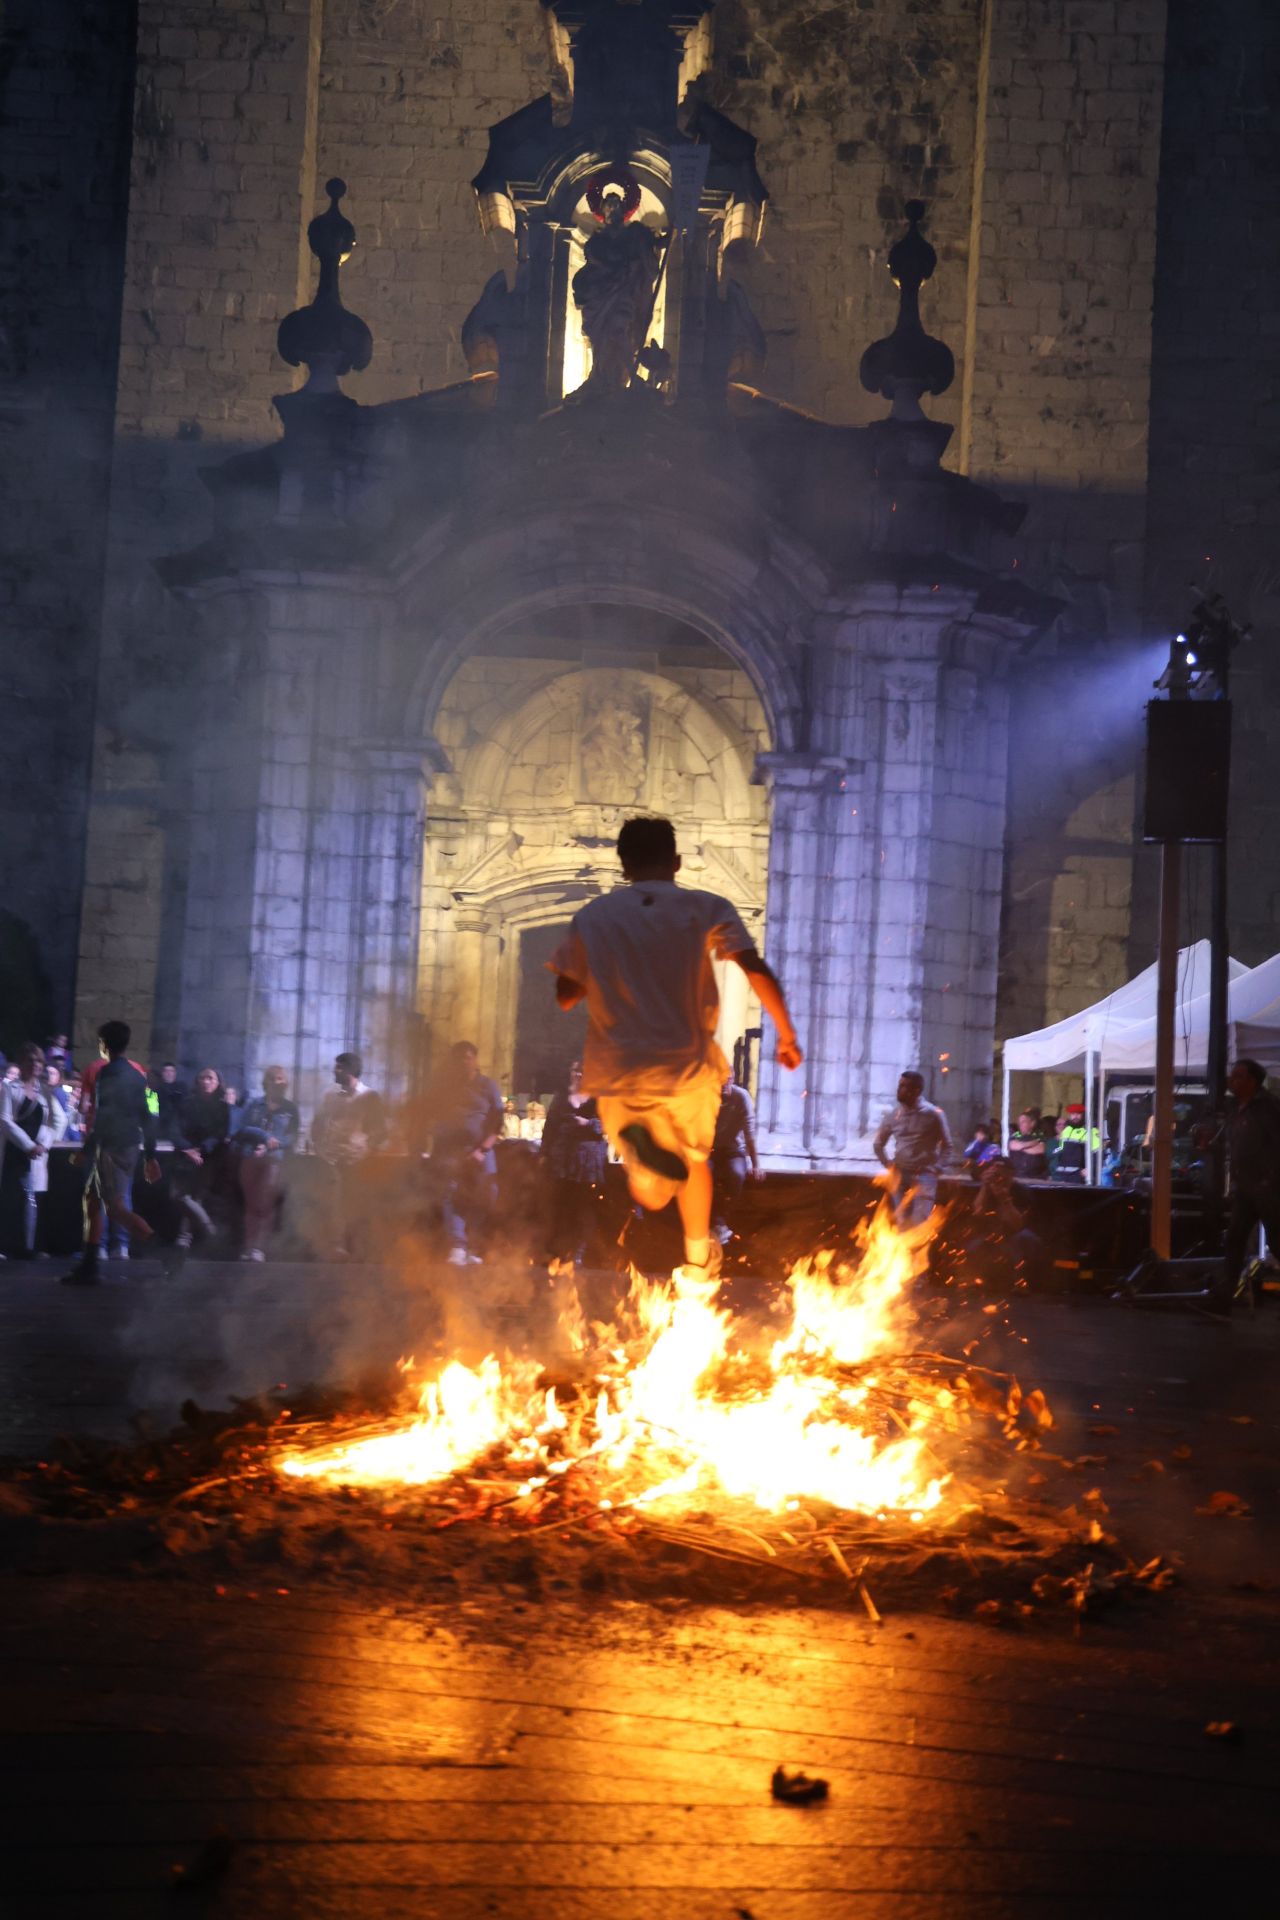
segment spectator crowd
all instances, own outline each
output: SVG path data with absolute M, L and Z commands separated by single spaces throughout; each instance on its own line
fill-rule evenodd
M 214 1067 L 201 1067 L 189 1081 L 172 1060 L 150 1070 L 129 1055 L 130 1032 L 122 1022 L 107 1021 L 99 1032 L 99 1057 L 77 1069 L 64 1034 L 0 1062 L 0 1260 L 44 1257 L 48 1249 L 51 1154 L 60 1149 L 82 1189 L 83 1249 L 70 1278 L 92 1284 L 102 1259 L 126 1260 L 153 1239 L 176 1268 L 193 1248 L 237 1249 L 242 1262 L 263 1262 L 271 1248 L 302 1243 L 313 1256 L 338 1260 L 365 1255 L 375 1238 L 368 1163 L 392 1151 L 422 1160 L 420 1192 L 434 1215 L 449 1264 L 478 1265 L 499 1221 L 498 1144 L 537 1168 L 547 1261 L 582 1266 L 588 1257 L 611 1158 L 595 1102 L 583 1092 L 581 1063 L 573 1062 L 564 1087 L 549 1098 L 503 1096 L 469 1041 L 453 1044 L 425 1097 L 395 1115 L 363 1078 L 363 1060 L 352 1050 L 335 1057 L 332 1083 L 306 1124 L 281 1065 L 266 1067 L 259 1092 L 242 1092 Z M 730 1218 L 747 1182 L 762 1179 L 751 1095 L 729 1078 L 725 1084 L 714 1154 L 716 1236 L 723 1245 L 735 1237 Z M 284 1219 L 298 1156 L 317 1164 L 305 1187 L 305 1220 Z M 158 1191 L 136 1211 L 138 1181 Z
M 453 1044 L 425 1096 L 393 1116 L 352 1050 L 335 1057 L 332 1083 L 306 1124 L 280 1065 L 266 1067 L 260 1089 L 242 1092 L 205 1066 L 188 1081 L 173 1060 L 149 1071 L 130 1057 L 128 1027 L 109 1021 L 101 1028 L 99 1057 L 78 1069 L 63 1033 L 0 1064 L 0 1259 L 31 1258 L 47 1251 L 51 1164 L 59 1153 L 75 1163 L 83 1188 L 84 1250 L 68 1278 L 93 1283 L 100 1259 L 123 1259 L 155 1237 L 174 1267 L 195 1247 L 209 1245 L 254 1264 L 285 1245 L 327 1260 L 366 1257 L 377 1239 L 377 1191 L 367 1164 L 392 1151 L 423 1162 L 418 1194 L 431 1213 L 448 1263 L 463 1268 L 483 1261 L 500 1225 L 499 1151 L 529 1167 L 520 1205 L 554 1268 L 587 1263 L 602 1219 L 600 1205 L 611 1155 L 595 1100 L 583 1090 L 581 1063 L 572 1063 L 564 1086 L 548 1098 L 504 1095 L 467 1040 Z M 1003 1152 L 996 1123 L 980 1120 L 957 1157 L 945 1113 L 925 1097 L 923 1076 L 907 1071 L 873 1143 L 895 1221 L 905 1230 L 931 1221 L 944 1173 L 969 1175 L 973 1191 L 952 1216 L 949 1233 L 993 1278 L 1030 1279 L 1044 1266 L 1045 1250 L 1030 1226 L 1029 1187 L 1084 1184 L 1099 1141 L 1078 1104 L 1055 1114 L 1024 1108 Z M 724 1080 L 712 1154 L 712 1232 L 722 1246 L 732 1242 L 745 1188 L 763 1179 L 751 1094 L 730 1075 Z M 1246 1229 L 1259 1219 L 1280 1231 L 1280 1216 L 1255 1165 L 1259 1137 L 1280 1168 L 1280 1105 L 1237 1073 L 1233 1086 L 1249 1142 L 1248 1200 L 1235 1203 L 1230 1265 L 1241 1267 Z M 289 1169 L 299 1155 L 315 1163 L 312 1178 L 298 1183 Z M 136 1210 L 138 1178 L 159 1191 Z M 304 1219 L 284 1216 L 304 1190 Z

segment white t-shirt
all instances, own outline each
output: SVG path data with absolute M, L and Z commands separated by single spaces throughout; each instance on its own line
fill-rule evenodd
M 588 903 L 574 917 L 568 935 L 549 963 L 552 969 L 587 988 L 588 1031 L 583 1063 L 584 1088 L 591 1094 L 610 1094 L 626 1088 L 671 1091 L 716 1057 L 714 1037 L 720 1003 L 711 958 L 725 959 L 752 949 L 754 944 L 734 907 L 721 896 L 668 881 L 630 882 Z

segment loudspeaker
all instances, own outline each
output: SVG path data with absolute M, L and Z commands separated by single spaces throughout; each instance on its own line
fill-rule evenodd
M 1176 699 L 1150 702 L 1147 707 L 1147 747 L 1144 837 L 1147 842 L 1220 842 L 1226 838 L 1230 759 L 1231 707 L 1228 701 Z

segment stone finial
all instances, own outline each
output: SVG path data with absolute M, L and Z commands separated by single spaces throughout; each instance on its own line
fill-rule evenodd
M 325 184 L 330 206 L 310 222 L 308 229 L 309 248 L 320 263 L 319 283 L 311 304 L 288 314 L 278 327 L 277 350 L 289 366 L 307 365 L 309 376 L 301 392 L 337 393 L 339 377 L 351 371 L 361 371 L 371 362 L 373 340 L 366 322 L 343 307 L 339 287 L 340 269 L 355 245 L 356 231 L 337 204 L 347 191 L 345 182 L 335 177 Z
M 926 211 L 924 203 L 915 199 L 905 205 L 909 231 L 889 251 L 888 266 L 899 292 L 899 312 L 892 334 L 873 343 L 861 357 L 860 381 L 867 391 L 881 394 L 891 401 L 891 419 L 917 422 L 924 418 L 919 402 L 921 393 L 942 394 L 954 379 L 954 358 L 946 344 L 924 332 L 919 313 L 919 287 L 930 278 L 938 261 L 935 250 L 918 229 Z

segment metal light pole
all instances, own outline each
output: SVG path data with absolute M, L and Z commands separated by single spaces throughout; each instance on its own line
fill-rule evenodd
M 1159 1261 L 1169 1261 L 1172 1253 L 1172 1186 L 1174 1131 L 1175 1027 L 1180 907 L 1181 841 L 1167 838 L 1162 841 L 1157 978 L 1156 1053 L 1150 1235 L 1151 1251 Z
M 1229 967 L 1228 922 L 1228 880 L 1225 796 L 1222 837 L 1212 842 L 1210 882 L 1211 958 L 1207 1080 L 1214 1120 L 1221 1121 L 1226 1087 Z M 1189 663 L 1196 671 L 1195 694 L 1220 704 L 1223 711 L 1219 724 L 1225 735 L 1225 749 L 1229 765 L 1231 718 L 1230 693 L 1230 659 L 1235 648 L 1249 633 L 1237 625 L 1220 595 L 1212 594 L 1199 598 L 1186 634 Z M 1215 1142 L 1210 1159 L 1212 1203 L 1220 1207 L 1225 1190 L 1225 1160 L 1221 1123 L 1215 1127 Z
M 1226 834 L 1230 751 L 1229 656 L 1243 636 L 1218 594 L 1199 598 L 1189 624 L 1172 642 L 1168 666 L 1156 685 L 1169 699 L 1148 704 L 1147 799 L 1145 837 L 1162 847 L 1151 1233 L 1151 1251 L 1160 1262 L 1170 1259 L 1174 1130 L 1175 1029 L 1182 843 L 1209 843 L 1213 853 L 1208 1085 L 1215 1116 L 1219 1115 L 1225 1087 L 1228 978 Z M 1211 1199 L 1216 1210 L 1222 1193 L 1224 1168 L 1219 1143 L 1212 1157 Z

